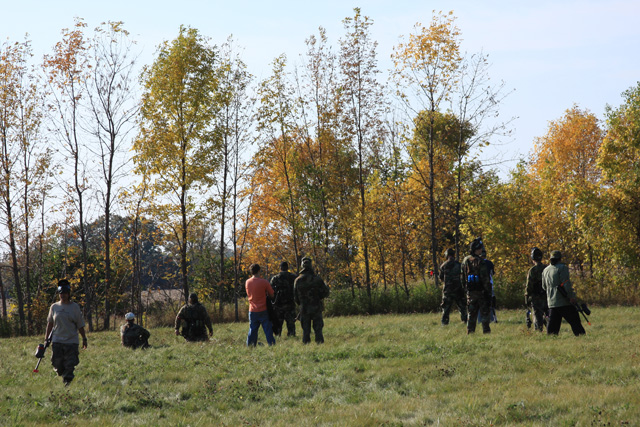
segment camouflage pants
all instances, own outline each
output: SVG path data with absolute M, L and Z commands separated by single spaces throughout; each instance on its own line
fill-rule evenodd
M 295 310 L 295 306 L 287 305 L 285 306 L 276 306 L 276 311 L 278 318 L 277 320 L 279 329 L 282 331 L 282 326 L 286 321 L 287 331 L 287 336 L 296 336 L 295 328 L 296 314 Z
M 534 325 L 536 330 L 542 331 L 544 326 L 547 324 L 547 320 L 549 312 L 546 295 L 536 295 L 531 297 L 531 308 L 533 312 L 534 316 Z
M 301 313 L 300 319 L 303 332 L 302 342 L 305 344 L 311 341 L 310 336 L 312 325 L 314 331 L 316 343 L 324 343 L 323 331 L 324 321 L 323 323 L 322 311 L 314 311 L 307 313 Z
M 51 344 L 52 350 L 51 362 L 54 369 L 58 376 L 62 376 L 65 381 L 71 381 L 74 377 L 74 369 L 79 363 L 79 344 L 71 344 L 55 343 L 55 342 Z
M 491 302 L 490 298 L 486 298 L 484 292 L 480 291 L 469 291 L 467 294 L 468 311 L 467 330 L 469 334 L 475 332 L 479 311 L 482 316 L 483 320 L 482 322 L 483 332 L 487 333 L 491 332 L 490 325 L 490 318 Z
M 442 314 L 441 323 L 446 326 L 449 322 L 449 315 L 453 305 L 455 303 L 460 314 L 461 321 L 466 323 L 467 319 L 467 305 L 464 293 L 461 289 L 459 292 L 449 293 L 443 293 L 443 297 L 441 306 L 442 310 Z

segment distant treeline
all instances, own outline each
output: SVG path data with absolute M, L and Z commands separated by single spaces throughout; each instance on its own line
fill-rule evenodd
M 91 32 L 80 18 L 42 60 L 32 58 L 30 41 L 1 44 L 0 81 L 0 221 L 4 225 L 0 294 L 10 293 L 16 307 L 2 306 L 4 335 L 41 332 L 49 304 L 55 300 L 56 281 L 64 276 L 71 281 L 75 299 L 82 305 L 89 330 L 111 329 L 113 316 L 130 310 L 140 314 L 149 308 L 140 296 L 147 288 L 180 289 L 184 299 L 194 289 L 214 308 L 219 319 L 240 319 L 246 266 L 258 262 L 269 277 L 285 259 L 295 270 L 303 256 L 311 256 L 319 273 L 335 292 L 329 311 L 334 314 L 393 312 L 432 309 L 439 291 L 438 269 L 445 249 L 454 248 L 461 260 L 473 238 L 481 236 L 496 268 L 497 293 L 506 307 L 518 304 L 532 247 L 560 251 L 584 290 L 602 302 L 637 302 L 640 262 L 640 84 L 626 91 L 622 105 L 607 108 L 604 122 L 575 104 L 549 124 L 547 133 L 533 141 L 533 150 L 504 178 L 500 178 L 482 151 L 511 133 L 511 119 L 501 119 L 500 107 L 509 90 L 491 81 L 486 54 L 462 54 L 460 31 L 452 14 L 435 13 L 427 26 L 416 25 L 391 53 L 394 66 L 385 82 L 378 68 L 377 43 L 370 38 L 373 21 L 358 9 L 343 21 L 345 31 L 333 47 L 324 29 L 306 39 L 307 52 L 294 67 L 284 54 L 273 61 L 271 75 L 259 82 L 249 73 L 231 38 L 217 45 L 193 28 L 181 27 L 176 38 L 160 45 L 152 64 L 138 64 L 134 41 L 120 22 L 107 22 Z

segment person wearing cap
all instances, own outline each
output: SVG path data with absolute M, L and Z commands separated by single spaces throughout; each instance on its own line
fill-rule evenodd
M 135 318 L 135 313 L 130 312 L 125 315 L 126 323 L 122 325 L 120 330 L 121 336 L 121 345 L 127 347 L 134 349 L 140 348 L 144 349 L 150 346 L 149 345 L 148 341 L 150 334 L 146 329 L 134 322 Z
M 51 340 L 52 355 L 51 362 L 55 372 L 62 377 L 65 387 L 69 385 L 74 378 L 74 369 L 79 363 L 79 343 L 78 332 L 82 337 L 82 348 L 86 350 L 88 341 L 84 328 L 85 324 L 80 306 L 70 299 L 71 295 L 70 283 L 65 279 L 58 281 L 57 293 L 59 294 L 59 301 L 51 305 L 48 315 L 45 340 Z
M 525 299 L 526 305 L 534 313 L 534 326 L 537 331 L 542 331 L 546 323 L 546 319 L 548 315 L 547 295 L 542 286 L 542 274 L 547 265 L 542 262 L 543 254 L 539 248 L 533 247 L 531 254 L 531 258 L 534 264 L 528 271 L 526 280 Z
M 581 323 L 579 314 L 574 305 L 577 303 L 577 297 L 570 280 L 569 268 L 562 261 L 562 255 L 560 251 L 555 250 L 550 253 L 550 265 L 543 270 L 542 277 L 542 286 L 546 293 L 549 310 L 549 319 L 547 327 L 547 334 L 556 336 L 559 332 L 563 317 L 569 323 L 575 336 L 583 335 L 587 333 Z
M 245 281 L 245 288 L 249 303 L 249 312 L 248 314 L 250 325 L 246 343 L 249 347 L 257 345 L 259 329 L 261 325 L 268 344 L 273 346 L 276 342 L 273 333 L 273 326 L 269 317 L 267 296 L 274 298 L 274 291 L 269 282 L 265 279 L 260 277 L 261 267 L 257 264 L 251 264 L 250 271 L 253 276 Z
M 283 323 L 286 322 L 287 330 L 287 336 L 292 337 L 296 336 L 295 328 L 296 314 L 296 306 L 294 298 L 294 282 L 297 276 L 289 271 L 289 264 L 285 261 L 280 264 L 280 272 L 271 278 L 270 283 L 274 291 L 275 296 L 273 304 L 277 315 L 277 320 L 278 324 L 274 324 L 274 331 L 282 331 Z M 281 334 L 275 334 L 279 336 Z
M 442 311 L 441 325 L 449 325 L 449 314 L 454 303 L 455 303 L 460 314 L 461 322 L 467 323 L 467 307 L 465 299 L 465 291 L 462 282 L 462 277 L 461 264 L 455 258 L 455 250 L 449 247 L 444 254 L 447 259 L 440 267 L 439 272 L 439 277 L 443 284 L 443 291 L 441 307 Z
M 311 341 L 310 336 L 311 330 L 313 327 L 315 338 L 315 342 L 319 344 L 324 342 L 323 329 L 324 324 L 322 314 L 324 307 L 323 300 L 329 296 L 329 288 L 321 278 L 314 273 L 311 258 L 305 257 L 302 260 L 302 269 L 299 274 L 294 283 L 294 294 L 295 302 L 300 305 L 300 321 L 303 332 L 302 341 L 304 345 Z
M 176 317 L 175 322 L 175 333 L 177 336 L 182 335 L 186 341 L 207 341 L 213 333 L 212 322 L 205 307 L 198 301 L 198 297 L 196 293 L 190 293 L 188 303 L 181 308 Z M 207 328 L 210 334 L 207 337 Z
M 479 312 L 481 313 L 483 332 L 486 334 L 491 332 L 490 325 L 490 312 L 492 291 L 489 268 L 487 264 L 481 255 L 484 244 L 480 238 L 476 238 L 470 245 L 470 254 L 465 257 L 462 263 L 463 278 L 466 282 L 468 311 L 467 322 L 467 334 L 471 334 L 475 332 Z

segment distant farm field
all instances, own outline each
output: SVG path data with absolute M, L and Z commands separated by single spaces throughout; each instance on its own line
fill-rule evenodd
M 565 323 L 558 337 L 551 337 L 526 329 L 523 311 L 499 311 L 499 324 L 492 324 L 492 334 L 467 336 L 463 324 L 453 319 L 448 327 L 439 326 L 439 314 L 425 314 L 327 318 L 325 322 L 325 345 L 302 345 L 299 339 L 280 339 L 275 347 L 261 346 L 250 350 L 243 345 L 248 327 L 247 323 L 215 324 L 213 340 L 203 344 L 189 344 L 174 335 L 171 328 L 151 329 L 151 348 L 145 351 L 132 351 L 121 348 L 117 332 L 89 333 L 89 349 L 81 351 L 76 380 L 66 389 L 50 368 L 49 349 L 38 374 L 32 372 L 37 359 L 33 356 L 38 340 L 33 338 L 0 339 L 0 420 L 2 425 L 134 425 L 181 426 L 228 425 L 520 425 L 533 426 L 564 425 L 640 425 L 640 309 L 629 307 L 594 308 L 586 336 L 575 338 Z

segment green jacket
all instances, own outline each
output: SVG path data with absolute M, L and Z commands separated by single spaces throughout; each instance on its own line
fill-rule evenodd
M 573 289 L 570 279 L 569 270 L 567 266 L 561 262 L 555 265 L 550 265 L 545 268 L 542 275 L 542 284 L 543 288 L 546 292 L 548 304 L 549 308 L 561 307 L 571 305 L 570 298 L 576 298 L 576 294 Z M 566 291 L 567 295 L 566 298 L 558 289 L 561 284 Z

